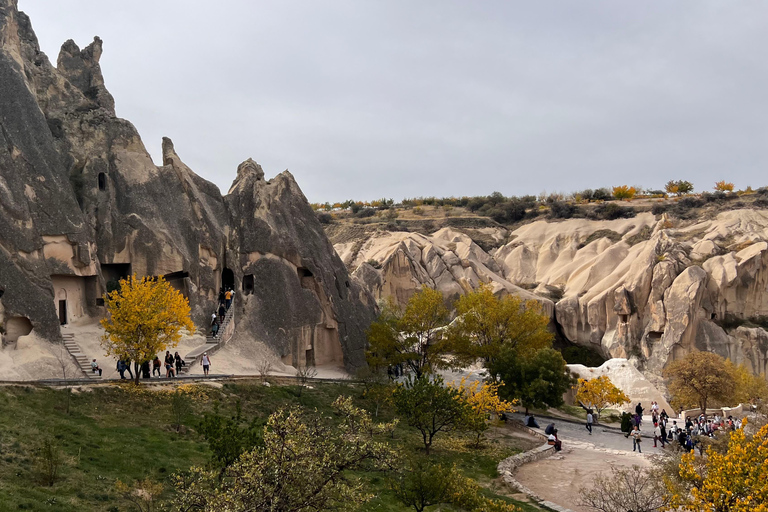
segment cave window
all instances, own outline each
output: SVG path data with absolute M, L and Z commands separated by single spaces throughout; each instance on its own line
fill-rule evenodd
M 101 171 L 98 175 L 98 189 L 102 191 L 106 190 L 106 173 L 102 172 Z
M 349 281 L 345 281 L 345 284 L 348 289 L 350 286 L 350 285 Z
M 313 276 L 312 272 L 308 269 L 304 267 L 298 267 L 297 270 L 298 275 L 300 278 L 307 277 L 311 277 Z
M 251 295 L 254 290 L 254 277 L 251 273 L 243 276 L 243 285 L 242 283 L 244 295 Z
M 623 323 L 627 323 L 629 315 L 625 314 L 622 314 L 621 317 L 621 322 Z
M 97 307 L 103 307 L 105 306 L 105 302 L 104 298 L 97 298 L 95 301 L 95 303 Z
M 711 320 L 715 320 L 716 318 L 716 313 L 712 312 L 714 313 L 711 313 Z

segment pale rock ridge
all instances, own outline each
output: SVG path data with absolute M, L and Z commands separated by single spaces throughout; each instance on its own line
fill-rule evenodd
M 523 226 L 509 234 L 510 241 L 486 254 L 465 235 L 445 229 L 428 236 L 409 233 L 377 233 L 353 252 L 354 242 L 340 248 L 353 272 L 379 298 L 393 296 L 402 304 L 419 286 L 426 285 L 441 290 L 449 301 L 477 286 L 481 281 L 490 283 L 498 290 L 544 301 L 555 300 L 552 316 L 561 336 L 576 344 L 591 347 L 607 358 L 628 358 L 656 381 L 667 363 L 694 350 L 710 350 L 764 374 L 768 359 L 768 334 L 763 329 L 740 327 L 728 333 L 717 323 L 730 319 L 745 321 L 768 315 L 768 211 L 743 209 L 720 212 L 715 217 L 686 225 L 667 216 L 642 213 L 633 218 L 608 221 L 573 219 L 559 222 L 537 221 Z M 375 261 L 379 270 L 364 262 Z

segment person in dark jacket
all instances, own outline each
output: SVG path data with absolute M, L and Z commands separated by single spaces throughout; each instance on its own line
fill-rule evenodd
M 174 356 L 176 371 L 176 376 L 178 376 L 181 372 L 182 367 L 184 366 L 184 362 L 177 350 Z
M 174 376 L 174 366 L 175 362 L 174 358 L 169 351 L 166 351 L 165 359 L 166 377 L 169 378 Z

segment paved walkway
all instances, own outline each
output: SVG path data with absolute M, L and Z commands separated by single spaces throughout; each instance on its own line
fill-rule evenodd
M 558 438 L 562 440 L 564 447 L 570 443 L 582 448 L 588 448 L 585 444 L 592 445 L 598 449 L 632 452 L 632 440 L 624 437 L 624 434 L 613 429 L 607 429 L 598 425 L 593 427 L 593 434 L 589 435 L 585 425 L 552 419 L 536 417 L 542 433 L 547 424 L 554 422 L 558 432 Z M 643 429 L 644 435 L 651 435 L 650 439 L 644 436 L 642 444 L 643 453 L 653 453 L 661 448 L 653 448 L 652 432 Z M 522 422 L 525 414 L 516 413 L 511 416 Z

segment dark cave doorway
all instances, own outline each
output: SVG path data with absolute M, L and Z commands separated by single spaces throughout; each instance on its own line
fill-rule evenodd
M 221 280 L 221 285 L 224 290 L 230 289 L 235 291 L 235 279 L 234 272 L 230 269 L 225 267 L 222 271 Z

